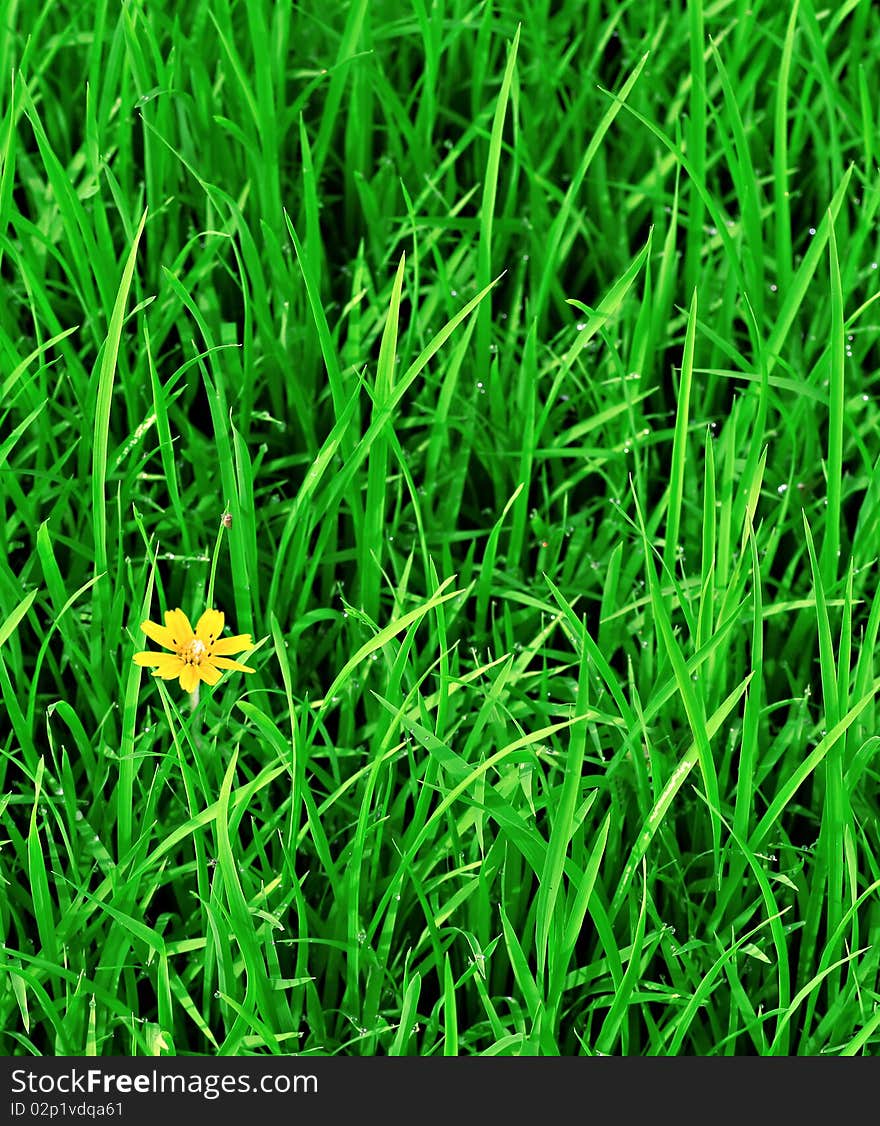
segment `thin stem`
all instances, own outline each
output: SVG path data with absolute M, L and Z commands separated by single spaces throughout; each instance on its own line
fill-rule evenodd
M 227 526 L 226 519 L 227 514 L 225 510 L 221 519 L 212 559 L 206 603 L 206 608 L 213 608 L 213 597 L 215 578 L 220 546 L 226 526 Z

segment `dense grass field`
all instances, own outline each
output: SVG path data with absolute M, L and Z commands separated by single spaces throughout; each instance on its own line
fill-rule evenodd
M 880 12 L 869 0 L 803 1 L 383 0 L 197 0 L 193 3 L 4 0 L 0 39 L 0 1052 L 5 1055 L 809 1055 L 876 1055 L 880 1049 L 879 601 L 880 461 L 878 388 Z M 159 646 L 139 628 L 180 607 L 193 624 L 210 605 L 223 612 L 250 674 L 230 669 L 195 697 L 132 659 Z

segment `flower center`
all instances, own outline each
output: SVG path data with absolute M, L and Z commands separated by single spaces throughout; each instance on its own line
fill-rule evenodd
M 204 643 L 199 638 L 194 638 L 187 645 L 181 649 L 180 656 L 188 663 L 199 665 L 203 657 L 209 654 Z

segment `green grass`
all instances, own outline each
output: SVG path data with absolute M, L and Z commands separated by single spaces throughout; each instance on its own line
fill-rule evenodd
M 880 858 L 877 549 L 880 515 L 877 108 L 880 13 L 873 4 L 653 3 L 350 0 L 345 6 L 206 0 L 192 5 L 22 2 L 2 7 L 0 137 L 0 1048 L 4 1054 L 875 1055 L 880 1047 Z M 229 672 L 190 712 L 187 695 L 132 664 L 142 621 L 177 606 L 197 617 L 211 591 L 232 632 L 253 633 L 252 676 Z

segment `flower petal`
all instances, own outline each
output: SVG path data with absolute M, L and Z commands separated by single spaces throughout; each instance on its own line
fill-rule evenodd
M 199 673 L 196 665 L 183 663 L 179 678 L 181 687 L 190 694 L 194 692 L 199 682 Z
M 170 649 L 174 649 L 174 638 L 171 630 L 166 627 L 150 621 L 141 622 L 141 629 L 149 638 L 165 648 Z
M 193 631 L 188 619 L 181 609 L 166 611 L 165 618 L 166 626 L 171 633 L 172 648 L 184 646 L 193 640 Z
M 212 654 L 224 656 L 235 654 L 251 648 L 253 644 L 252 638 L 250 634 L 244 635 L 237 635 L 224 638 L 220 638 L 211 645 Z
M 135 662 L 140 665 L 155 666 L 153 675 L 165 679 L 174 679 L 179 676 L 184 663 L 176 654 L 156 653 L 135 654 Z
M 214 609 L 207 609 L 201 616 L 197 624 L 195 632 L 196 637 L 208 647 L 212 646 L 215 640 L 222 632 L 224 625 L 224 614 Z
M 210 664 L 222 669 L 228 669 L 246 672 L 254 672 L 254 669 L 233 660 L 223 657 L 217 657 L 215 656 L 210 659 Z
M 221 678 L 221 671 L 203 659 L 201 664 L 196 666 L 199 676 L 207 685 L 212 686 L 218 683 Z

